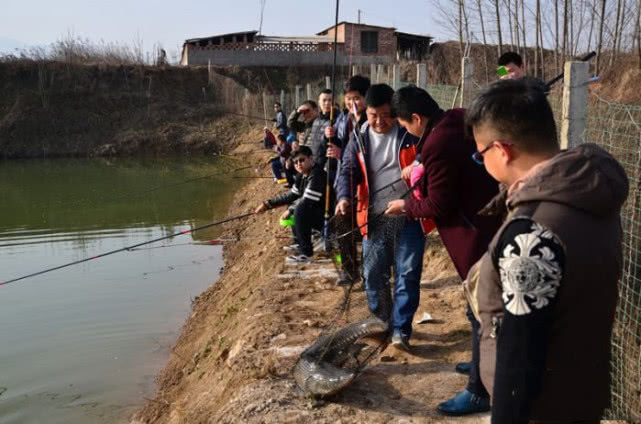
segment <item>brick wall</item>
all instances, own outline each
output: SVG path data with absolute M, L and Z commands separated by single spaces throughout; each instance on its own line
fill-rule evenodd
M 342 28 L 345 39 L 345 49 L 346 55 L 360 56 L 387 57 L 394 59 L 396 55 L 397 40 L 393 29 L 389 29 L 377 27 L 370 27 L 365 25 L 346 24 L 339 26 L 339 38 L 341 34 L 340 28 Z M 375 53 L 363 53 L 361 50 L 361 31 L 374 31 L 378 32 L 378 51 Z

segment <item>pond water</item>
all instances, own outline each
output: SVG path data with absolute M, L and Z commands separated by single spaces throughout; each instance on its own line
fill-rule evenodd
M 221 229 L 215 227 L 115 254 L 12 283 L 0 287 L 0 423 L 122 423 L 154 393 L 154 378 L 168 359 L 169 351 L 191 309 L 191 301 L 216 280 L 222 264 L 222 247 L 203 243 L 216 237 Z M 0 281 L 5 281 L 52 267 L 196 227 L 225 217 L 234 191 L 242 180 L 229 179 L 230 174 L 198 178 L 243 166 L 231 160 L 177 159 L 111 160 L 67 159 L 0 162 Z

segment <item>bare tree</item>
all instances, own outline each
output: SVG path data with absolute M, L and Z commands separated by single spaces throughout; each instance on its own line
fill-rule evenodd
M 526 65 L 527 67 L 527 51 L 526 34 L 526 30 L 525 9 L 524 0 L 521 0 L 521 28 L 522 32 L 523 58 Z
M 477 5 L 480 21 L 482 35 L 483 47 L 483 52 L 485 69 L 486 79 L 486 83 L 489 83 L 489 70 L 488 66 L 487 47 L 487 43 L 485 27 L 484 22 L 483 9 L 481 0 L 477 0 Z
M 539 53 L 539 41 L 540 19 L 540 0 L 536 0 L 535 24 L 535 40 L 534 63 L 534 75 L 537 76 L 539 75 L 539 59 L 538 61 Z M 541 62 L 543 62 L 543 58 L 541 56 Z
M 599 34 L 597 48 L 597 54 L 595 67 L 596 75 L 600 74 L 599 73 L 601 61 L 601 54 L 603 42 L 603 32 L 605 20 L 606 2 L 608 0 L 602 0 L 601 7 L 600 21 L 599 28 Z
M 559 2 L 555 0 L 551 0 L 554 4 L 554 28 L 555 26 L 554 35 L 554 64 L 558 75 L 559 71 Z
M 501 26 L 500 13 L 499 0 L 494 0 L 497 27 L 498 43 L 498 56 L 500 57 L 502 53 L 502 43 L 503 45 L 502 38 Z
M 615 24 L 613 38 L 613 46 L 612 53 L 610 57 L 609 66 L 612 66 L 616 58 L 617 54 L 617 43 L 620 36 L 621 38 L 620 30 L 621 8 L 621 4 L 622 0 L 617 0 Z
M 638 57 L 639 62 L 638 63 L 639 68 L 641 69 L 641 0 L 637 0 L 636 17 L 636 27 L 635 34 Z
M 567 54 L 568 40 L 568 0 L 563 0 L 563 27 L 562 50 L 562 66 L 565 63 Z

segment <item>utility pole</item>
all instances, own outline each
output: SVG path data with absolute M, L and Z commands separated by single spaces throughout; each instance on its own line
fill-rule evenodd
M 361 22 L 361 11 L 362 10 L 358 9 L 358 17 L 357 21 L 359 25 Z

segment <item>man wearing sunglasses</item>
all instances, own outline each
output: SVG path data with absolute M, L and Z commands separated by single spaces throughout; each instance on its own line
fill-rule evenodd
M 522 79 L 498 81 L 481 91 L 466 114 L 466 122 L 473 130 L 478 153 L 474 154 L 474 160 L 482 162 L 491 176 L 508 187 L 485 208 L 494 215 L 507 215 L 507 219 L 494 237 L 481 261 L 477 297 L 481 325 L 481 379 L 492 396 L 492 423 L 598 423 L 609 404 L 609 380 L 611 334 L 617 299 L 617 283 L 621 274 L 622 252 L 621 207 L 628 194 L 628 181 L 622 166 L 601 147 L 587 143 L 566 151 L 560 151 L 554 119 L 542 82 L 528 77 Z
M 498 191 L 498 186 L 482 166 L 477 165 L 470 157 L 476 149 L 473 139 L 465 134 L 464 109 L 452 109 L 444 112 L 426 91 L 413 85 L 400 89 L 394 94 L 392 105 L 401 126 L 405 127 L 409 133 L 424 140 L 420 154 L 421 162 L 412 172 L 422 170 L 423 176 L 417 181 L 420 196 L 388 202 L 386 214 L 391 216 L 404 215 L 411 221 L 429 219 L 434 221 L 445 246 L 461 279 L 465 279 L 472 265 L 479 260 L 487 248 L 489 242 L 501 224 L 500 218 L 480 216 L 476 214 Z M 438 411 L 444 414 L 456 416 L 489 410 L 489 395 L 481 382 L 479 372 L 479 354 L 478 333 L 480 326 L 468 306 L 467 315 L 472 325 L 472 360 L 467 368 L 469 376 L 466 390 L 438 406 Z M 456 367 L 462 368 L 464 363 Z
M 293 186 L 288 192 L 265 201 L 255 209 L 255 213 L 259 214 L 276 207 L 286 205 L 290 207 L 281 215 L 281 219 L 287 219 L 294 215 L 294 224 L 292 228 L 296 244 L 291 247 L 295 253 L 288 257 L 288 261 L 297 264 L 310 264 L 313 255 L 312 234 L 312 229 L 321 230 L 323 225 L 325 198 L 325 189 L 327 174 L 320 166 L 314 166 L 311 149 L 307 146 L 301 146 L 293 154 L 292 161 L 298 173 Z

